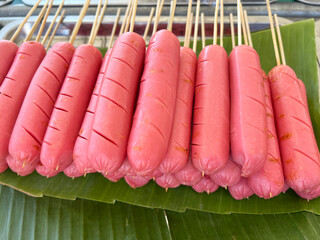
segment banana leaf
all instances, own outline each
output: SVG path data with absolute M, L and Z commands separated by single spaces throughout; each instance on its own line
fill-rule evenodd
M 293 239 L 317 239 L 320 233 L 320 217 L 310 213 L 306 213 L 257 215 L 237 214 L 221 215 L 189 210 L 184 213 L 155 209 L 149 209 L 121 203 L 109 204 L 80 199 L 71 201 L 48 197 L 38 198 L 33 198 L 5 186 L 0 187 L 0 239 L 19 239 L 23 240 L 46 239 L 79 239 L 162 239 L 166 240 L 175 239 Z
M 112 183 L 99 174 L 88 174 L 87 176 L 72 180 L 61 173 L 55 177 L 47 179 L 35 173 L 25 177 L 21 177 L 9 170 L 0 175 L 0 183 L 6 185 L 10 186 L 20 191 L 36 197 L 49 196 L 64 199 L 73 199 L 80 198 L 109 203 L 113 203 L 117 201 L 144 207 L 159 208 L 175 211 L 183 212 L 187 209 L 199 210 L 208 212 L 217 213 L 276 214 L 303 211 L 308 211 L 313 213 L 320 214 L 320 198 L 308 202 L 298 197 L 294 192 L 290 190 L 286 193 L 269 200 L 260 199 L 256 196 L 241 201 L 237 201 L 232 198 L 226 190 L 220 189 L 213 194 L 199 194 L 195 192 L 189 187 L 182 186 L 176 189 L 170 189 L 167 193 L 153 182 L 150 182 L 147 186 L 137 189 L 132 189 L 122 180 L 116 183 Z M 308 95 L 308 100 L 312 122 L 319 146 L 320 134 L 320 124 L 319 89 L 317 75 L 317 63 L 315 41 L 314 20 L 306 20 L 281 27 L 287 63 L 290 66 L 296 71 L 298 77 L 305 82 Z M 267 72 L 276 64 L 272 44 L 270 30 L 252 33 L 254 46 L 260 56 L 262 68 Z M 231 49 L 230 38 L 225 38 L 225 48 L 229 53 Z

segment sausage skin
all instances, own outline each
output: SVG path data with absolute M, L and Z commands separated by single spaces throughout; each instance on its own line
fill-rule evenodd
M 281 65 L 275 67 L 269 72 L 268 77 L 274 110 L 275 120 L 280 148 L 282 161 L 286 183 L 294 190 L 301 193 L 309 193 L 320 185 L 320 156 L 311 121 L 308 107 L 305 103 L 305 97 L 303 97 L 298 79 L 294 71 L 288 66 Z
M 11 67 L 5 79 L 0 88 L 0 110 L 2 114 L 0 116 L 0 128 L 2 132 L 0 136 L 0 173 L 7 169 L 6 157 L 8 156 L 8 147 L 11 134 L 22 104 L 30 83 L 35 73 L 46 53 L 43 45 L 37 42 L 24 42 L 19 48 Z
M 254 193 L 261 198 L 268 199 L 278 195 L 283 191 L 284 185 L 284 179 L 283 170 L 280 153 L 279 146 L 275 124 L 274 119 L 274 113 L 272 105 L 270 90 L 269 84 L 265 73 L 262 72 L 264 79 L 264 86 L 266 102 L 266 109 L 268 141 L 268 146 L 267 159 L 263 167 L 256 173 L 248 178 L 248 184 Z
M 266 122 L 266 117 L 265 96 L 263 86 L 263 78 L 261 73 L 261 69 L 259 57 L 257 53 L 252 47 L 242 45 L 234 48 L 229 57 L 230 78 L 231 108 L 230 137 L 232 158 L 234 162 L 242 167 L 242 176 L 248 177 L 261 169 L 267 158 L 267 145 Z
M 166 30 L 161 30 L 154 34 L 151 39 L 147 51 L 143 74 L 140 83 L 140 89 L 136 111 L 135 111 L 127 149 L 128 158 L 133 168 L 138 175 L 145 176 L 151 174 L 161 163 L 165 156 L 170 138 L 173 121 L 176 98 L 179 69 L 180 49 L 180 43 L 176 36 L 172 33 Z
M 72 44 L 64 42 L 59 42 L 52 47 L 41 63 L 38 69 L 33 77 L 22 105 L 9 142 L 9 160 L 7 157 L 7 162 L 9 166 L 13 171 L 18 173 L 23 176 L 29 174 L 34 171 L 40 159 L 40 152 L 43 140 L 50 118 L 53 108 L 71 61 L 75 49 Z
M 79 172 L 83 173 L 84 176 L 87 173 L 95 172 L 95 169 L 90 165 L 92 165 L 88 158 L 88 154 L 89 138 L 92 130 L 92 126 L 94 118 L 94 115 L 98 99 L 98 96 L 102 82 L 104 74 L 106 70 L 108 63 L 109 57 L 111 53 L 112 49 L 109 49 L 106 54 L 101 65 L 99 73 L 90 102 L 85 115 L 81 128 L 74 147 L 73 154 L 73 162 Z
M 141 36 L 132 32 L 124 34 L 117 38 L 111 54 L 109 58 L 108 66 L 104 75 L 95 111 L 91 134 L 89 139 L 88 156 L 93 168 L 99 172 L 103 172 L 105 175 L 113 173 L 120 168 L 125 159 L 129 134 L 133 116 L 134 108 L 139 82 L 143 68 L 145 49 L 145 42 Z
M 40 157 L 41 163 L 50 170 L 57 171 L 62 171 L 72 163 L 72 156 L 74 145 L 80 129 L 98 75 L 102 60 L 102 55 L 98 49 L 91 45 L 83 44 L 78 47 L 75 52 L 65 79 L 54 107 L 43 141 Z
M 18 47 L 14 42 L 6 40 L 0 40 L 0 50 L 1 54 L 0 63 L 0 87 L 1 85 L 12 65 L 14 59 L 16 55 L 18 48 Z
M 197 64 L 197 71 L 195 89 L 195 97 L 193 121 L 192 146 L 192 160 L 195 167 L 203 173 L 210 175 L 223 168 L 227 163 L 230 149 L 229 134 L 229 115 L 230 109 L 228 56 L 223 47 L 216 45 L 211 45 L 206 47 L 201 52 Z
M 189 47 L 180 47 L 180 60 L 179 77 L 177 89 L 177 93 L 173 124 L 169 143 L 165 157 L 159 167 L 160 171 L 164 174 L 173 174 L 185 167 L 188 161 L 190 141 L 191 131 L 191 123 L 193 102 L 195 78 L 197 59 L 196 55 Z

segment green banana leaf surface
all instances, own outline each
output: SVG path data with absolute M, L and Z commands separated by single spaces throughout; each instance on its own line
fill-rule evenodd
M 156 240 L 185 239 L 286 239 L 294 240 L 299 239 L 317 239 L 320 234 L 320 216 L 305 212 L 289 214 L 250 215 L 246 214 L 215 214 L 191 210 L 181 213 L 159 209 L 150 209 L 121 203 L 109 204 L 80 199 L 71 201 L 48 197 L 34 198 L 5 186 L 0 187 L 0 239 L 26 240 L 45 239 L 75 240 L 88 239 L 152 239 Z
M 89 174 L 85 177 L 74 179 L 68 178 L 61 173 L 54 177 L 48 179 L 39 175 L 35 172 L 28 176 L 22 177 L 8 170 L 0 175 L 0 183 L 11 187 L 20 191 L 36 197 L 49 196 L 64 199 L 73 200 L 77 198 L 109 203 L 119 202 L 132 204 L 137 206 L 164 209 L 174 211 L 183 212 L 187 209 L 197 210 L 214 213 L 270 214 L 289 213 L 303 211 L 308 211 L 313 213 L 320 214 L 320 198 L 308 202 L 300 198 L 291 190 L 274 198 L 268 200 L 260 199 L 256 196 L 240 201 L 234 200 L 230 195 L 226 189 L 220 189 L 214 193 L 209 195 L 196 193 L 192 188 L 183 186 L 175 189 L 169 189 L 168 192 L 158 186 L 152 181 L 142 188 L 132 189 L 122 180 L 116 183 L 112 183 L 99 174 Z M 281 27 L 284 46 L 287 64 L 295 70 L 298 77 L 304 81 L 307 90 L 310 113 L 317 140 L 319 146 L 320 134 L 320 122 L 319 89 L 317 75 L 317 63 L 316 54 L 314 20 L 306 20 Z M 252 33 L 253 43 L 255 48 L 260 56 L 262 68 L 267 72 L 276 65 L 270 30 Z M 228 53 L 231 51 L 231 43 L 230 38 L 224 38 L 225 47 Z M 198 48 L 199 52 L 202 44 L 199 41 Z

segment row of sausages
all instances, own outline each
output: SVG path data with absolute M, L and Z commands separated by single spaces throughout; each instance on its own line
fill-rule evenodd
M 0 172 L 5 171 L 9 167 L 23 177 L 35 171 L 50 178 L 62 171 L 70 177 L 82 176 L 88 173 L 99 172 L 113 182 L 123 177 L 133 187 L 143 186 L 152 178 L 163 188 L 177 187 L 181 184 L 193 186 L 196 191 L 214 192 L 219 186 L 228 187 L 230 192 L 237 200 L 248 197 L 254 193 L 263 198 L 274 197 L 289 187 L 305 198 L 312 199 L 320 195 L 320 157 L 311 122 L 303 83 L 289 66 L 278 66 L 272 69 L 267 77 L 261 68 L 259 56 L 253 48 L 243 45 L 235 47 L 229 57 L 223 47 L 211 45 L 203 49 L 198 58 L 192 50 L 186 47 L 181 47 L 177 37 L 168 30 L 160 30 L 154 34 L 147 49 L 143 38 L 135 33 L 126 33 L 120 36 L 103 59 L 99 49 L 85 43 L 75 49 L 70 43 L 56 43 L 47 54 L 41 44 L 36 42 L 25 42 L 19 48 L 8 41 L 0 41 L 0 52 L 14 57 L 1 58 L 0 67 L 1 84 L 0 91 L 0 130 Z

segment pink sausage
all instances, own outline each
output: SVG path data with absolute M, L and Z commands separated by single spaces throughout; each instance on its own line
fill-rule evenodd
M 0 51 L 1 55 L 0 62 L 0 87 L 1 85 L 12 65 L 14 59 L 16 55 L 18 48 L 18 47 L 14 42 L 6 40 L 0 40 Z
M 51 170 L 42 165 L 41 162 L 39 162 L 36 168 L 36 170 L 39 174 L 48 178 L 56 176 L 59 172 L 54 170 Z
M 248 184 L 254 193 L 261 198 L 268 199 L 278 195 L 283 191 L 284 185 L 284 179 L 283 170 L 282 166 L 278 140 L 275 125 L 274 118 L 274 114 L 272 104 L 269 84 L 266 76 L 264 72 L 262 72 L 264 76 L 264 86 L 266 102 L 267 120 L 268 146 L 267 159 L 263 167 L 257 173 L 253 175 L 248 178 Z
M 151 180 L 140 176 L 129 176 L 128 175 L 124 176 L 124 178 L 125 180 L 129 186 L 135 189 L 135 188 L 144 186 Z
M 285 182 L 284 181 L 284 186 L 282 192 L 285 193 L 289 188 L 288 184 Z
M 102 55 L 98 49 L 91 45 L 83 44 L 77 48 L 72 59 L 71 64 L 53 110 L 50 120 L 43 142 L 40 158 L 42 164 L 50 170 L 62 171 L 72 163 L 72 154 L 75 142 L 79 132 L 96 80 L 98 75 L 102 60 Z
M 12 131 L 20 110 L 22 104 L 30 83 L 35 73 L 46 53 L 43 45 L 37 42 L 24 42 L 19 48 L 11 67 L 3 83 L 0 88 L 0 110 L 1 114 L 0 119 L 0 127 L 1 131 L 0 140 L 0 172 L 4 172 L 7 168 L 6 158 L 8 154 L 8 146 Z
M 109 49 L 106 54 L 103 60 L 100 70 L 93 93 L 91 97 L 90 102 L 88 107 L 78 136 L 74 147 L 73 154 L 73 162 L 79 172 L 83 173 L 83 175 L 87 173 L 94 172 L 96 171 L 92 167 L 87 155 L 88 153 L 88 147 L 89 143 L 88 141 L 92 130 L 92 126 L 94 118 L 94 115 L 97 103 L 99 91 L 100 89 L 104 74 L 107 67 L 110 54 L 112 49 Z
M 180 186 L 180 182 L 178 181 L 174 175 L 175 174 L 165 174 L 161 176 L 156 178 L 156 183 L 161 187 L 166 189 L 171 188 L 176 188 Z
M 117 171 L 111 174 L 105 175 L 104 176 L 109 180 L 113 182 L 117 182 L 118 181 L 125 176 L 124 163 Z
M 300 88 L 299 82 L 294 71 L 288 66 L 281 65 L 273 68 L 269 73 L 268 78 L 270 85 L 276 125 L 280 147 L 282 162 L 284 170 L 285 180 L 290 187 L 297 192 L 307 193 L 317 188 L 320 184 L 320 157 L 310 118 L 309 111 Z
M 192 160 L 195 167 L 205 174 L 210 175 L 223 168 L 227 163 L 230 149 L 229 136 L 229 113 L 230 109 L 228 57 L 226 51 L 221 46 L 215 45 L 210 45 L 203 49 L 200 54 L 197 64 L 197 72 L 195 90 L 195 98 L 193 120 L 192 147 Z
M 231 101 L 231 117 L 230 128 L 231 148 L 232 158 L 234 162 L 242 167 L 242 175 L 248 177 L 261 169 L 267 157 L 266 115 L 265 96 L 263 86 L 263 77 L 262 77 L 259 57 L 257 53 L 252 47 L 242 45 L 234 48 L 229 56 Z
M 219 187 L 219 185 L 215 183 L 211 180 L 209 176 L 206 176 L 202 178 L 201 181 L 191 187 L 197 192 L 200 193 L 206 192 L 208 194 L 215 192 Z
M 188 164 L 181 170 L 175 174 L 175 176 L 180 183 L 187 186 L 192 186 L 198 183 L 202 179 L 202 175 L 200 171 L 194 167 L 194 166 L 191 159 L 189 158 Z
M 193 102 L 194 90 L 195 77 L 197 58 L 196 54 L 188 47 L 180 47 L 180 59 L 179 78 L 178 82 L 176 104 L 175 108 L 173 125 L 167 152 L 160 166 L 159 167 L 161 172 L 165 174 L 176 173 L 186 166 L 188 161 L 191 130 L 191 123 Z
M 42 143 L 50 118 L 53 108 L 71 61 L 73 54 L 75 50 L 72 44 L 63 42 L 61 42 L 54 45 L 42 61 L 31 82 L 21 108 L 9 142 L 9 155 L 7 161 L 10 168 L 21 175 L 27 175 L 34 171 L 40 159 L 40 152 Z
M 214 174 L 212 175 L 210 175 L 211 180 L 220 186 L 224 188 L 227 188 L 228 186 L 232 186 L 236 184 L 240 181 L 241 177 L 241 171 L 239 167 L 234 163 L 233 164 L 232 159 L 230 155 L 229 158 L 229 159 L 225 167 L 220 170 Z
M 129 134 L 133 116 L 134 108 L 139 82 L 143 68 L 145 49 L 145 42 L 141 36 L 135 33 L 125 33 L 118 38 L 115 43 L 109 59 L 108 66 L 104 75 L 99 95 L 93 122 L 91 135 L 89 140 L 88 157 L 94 169 L 99 172 L 109 173 L 113 173 L 120 168 L 125 159 Z
M 147 51 L 143 74 L 140 83 L 140 90 L 137 105 L 129 138 L 127 151 L 129 160 L 133 168 L 138 175 L 144 176 L 150 174 L 160 165 L 166 154 L 172 128 L 175 105 L 179 70 L 180 44 L 176 36 L 172 33 L 166 30 L 161 30 L 154 34 L 150 41 Z
M 65 175 L 71 178 L 75 178 L 83 176 L 83 173 L 79 172 L 78 170 L 73 163 L 70 165 L 63 171 Z
M 240 181 L 235 185 L 229 187 L 228 189 L 233 198 L 237 200 L 241 200 L 245 198 L 249 198 L 250 196 L 254 194 L 250 187 L 249 186 L 247 182 L 247 178 L 242 177 Z
M 307 193 L 305 192 L 296 192 L 300 197 L 308 200 L 308 201 L 319 197 L 320 195 L 320 185 L 311 191 Z
M 299 84 L 302 96 L 303 101 L 306 105 L 307 107 L 308 105 L 308 103 L 306 90 L 305 86 L 302 80 L 298 79 Z

